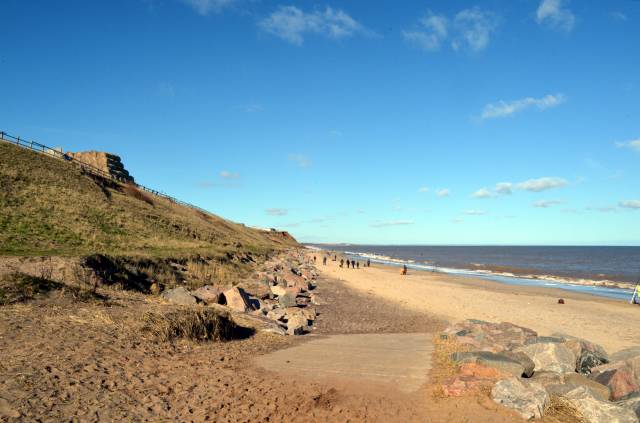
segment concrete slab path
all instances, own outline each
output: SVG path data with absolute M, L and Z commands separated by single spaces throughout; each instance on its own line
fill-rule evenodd
M 267 354 L 256 359 L 258 365 L 268 370 L 316 379 L 340 380 L 360 384 L 369 382 L 377 384 L 391 385 L 406 393 L 414 392 L 426 383 L 431 366 L 433 347 L 433 334 L 361 334 L 333 335 L 309 341 L 301 345 Z

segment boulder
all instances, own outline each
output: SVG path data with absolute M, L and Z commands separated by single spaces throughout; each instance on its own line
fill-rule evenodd
M 242 312 L 246 312 L 251 310 L 248 297 L 242 288 L 237 287 L 233 287 L 223 292 L 222 295 L 224 298 L 224 303 L 230 308 L 235 311 Z
M 486 389 L 490 389 L 498 380 L 510 377 L 511 375 L 494 368 L 487 367 L 480 364 L 472 363 L 464 363 L 459 367 L 457 375 L 444 381 L 442 385 L 443 392 L 445 396 L 454 397 L 470 394 L 478 393 Z
M 640 356 L 640 346 L 635 346 L 633 347 L 627 348 L 619 351 L 611 355 L 610 360 L 612 362 L 622 361 L 630 359 L 636 357 Z
M 274 285 L 276 286 L 271 286 L 270 289 L 273 294 L 277 296 L 281 296 L 286 294 L 286 288 L 282 286 L 278 285 Z
M 578 387 L 584 387 L 590 390 L 592 395 L 599 400 L 604 401 L 608 401 L 610 397 L 610 390 L 609 388 L 586 377 L 577 373 L 569 373 L 562 375 L 562 382 L 560 383 L 549 384 L 544 387 L 550 395 L 562 396 Z
M 525 353 L 535 364 L 535 371 L 549 371 L 558 373 L 575 372 L 576 358 L 572 351 L 560 343 L 550 342 L 552 343 L 536 343 L 527 345 L 516 350 L 516 352 L 520 351 Z
M 197 303 L 197 299 L 187 289 L 183 287 L 179 287 L 162 292 L 161 297 L 165 300 L 174 303 L 182 305 L 193 305 Z
M 309 331 L 308 322 L 304 316 L 300 315 L 294 315 L 289 317 L 287 321 L 287 334 L 292 335 L 301 335 Z
M 617 402 L 616 404 L 626 408 L 631 409 L 635 413 L 638 418 L 640 418 L 640 393 L 636 393 L 625 399 Z
M 296 300 L 296 295 L 289 292 L 287 292 L 283 295 L 279 296 L 278 300 L 281 307 L 285 308 L 290 307 L 294 307 L 297 305 Z
M 603 347 L 585 340 L 577 338 L 570 338 L 564 345 L 572 351 L 576 357 L 576 371 L 582 374 L 589 374 L 592 368 L 609 362 L 609 357 Z
M 584 386 L 580 386 L 563 395 L 563 398 L 567 399 L 582 415 L 585 420 L 590 423 L 638 423 L 637 417 L 631 409 L 623 407 L 617 404 L 601 400 L 595 397 L 590 389 Z
M 270 319 L 275 320 L 281 320 L 285 319 L 286 315 L 286 311 L 284 309 L 280 308 L 275 308 L 267 313 L 267 317 Z
M 228 287 L 224 288 L 210 285 L 206 285 L 199 288 L 192 293 L 197 299 L 206 304 L 219 304 L 222 300 L 221 295 Z
M 524 419 L 540 418 L 543 416 L 545 408 L 550 403 L 550 397 L 546 390 L 541 386 L 535 383 L 524 382 L 514 377 L 498 381 L 491 391 L 491 397 L 497 403 L 514 410 L 520 414 Z
M 605 366 L 600 366 L 593 369 L 590 378 L 603 385 L 607 386 L 611 391 L 611 398 L 614 400 L 624 399 L 623 398 L 640 390 L 637 382 L 634 377 L 632 368 L 624 363 L 617 367 L 602 368 Z
M 316 309 L 313 307 L 306 307 L 301 309 L 304 316 L 310 321 L 315 321 L 317 314 Z
M 456 352 L 451 355 L 451 359 L 456 363 L 474 363 L 499 370 L 500 371 L 518 377 L 522 376 L 525 370 L 524 366 L 514 359 L 505 355 L 482 351 L 478 351 L 476 352 Z
M 527 345 L 538 343 L 562 343 L 566 341 L 567 340 L 563 337 L 559 336 L 538 336 L 527 339 L 524 344 Z
M 249 281 L 243 282 L 240 286 L 246 293 L 256 298 L 261 299 L 265 299 L 269 298 L 272 294 L 272 292 L 268 283 L 258 280 Z
M 523 367 L 523 371 L 522 376 L 529 378 L 534 374 L 535 364 L 524 352 L 505 351 L 501 353 L 501 354 L 514 360 L 521 364 Z
M 493 323 L 474 319 L 470 319 L 458 323 L 446 329 L 443 335 L 449 338 L 455 339 L 456 342 L 470 346 L 474 350 L 493 352 L 498 353 L 507 350 L 511 350 L 521 346 L 529 339 L 537 337 L 537 333 L 529 329 L 525 328 L 509 323 Z

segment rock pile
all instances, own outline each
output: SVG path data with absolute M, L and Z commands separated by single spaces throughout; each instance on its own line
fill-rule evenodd
M 319 302 L 313 292 L 318 275 L 311 261 L 306 259 L 303 252 L 289 251 L 267 261 L 260 271 L 256 272 L 249 280 L 241 282 L 236 286 L 216 286 L 206 285 L 193 291 L 180 287 L 165 291 L 160 295 L 165 300 L 179 304 L 188 305 L 199 303 L 211 306 L 224 306 L 237 313 L 246 313 L 263 324 L 266 330 L 270 332 L 293 335 L 301 335 L 311 331 L 317 315 L 315 306 Z
M 565 335 L 539 336 L 535 331 L 509 323 L 494 323 L 471 319 L 450 326 L 440 335 L 441 339 L 454 342 L 462 352 L 453 353 L 450 358 L 459 366 L 456 375 L 444 381 L 442 387 L 446 396 L 457 396 L 490 389 L 492 400 L 519 413 L 525 419 L 542 418 L 552 396 L 562 397 L 576 408 L 587 422 L 638 422 L 640 415 L 640 348 L 631 348 L 609 356 L 603 348 L 586 340 Z
M 68 156 L 97 168 L 110 175 L 125 182 L 134 182 L 134 179 L 125 168 L 119 156 L 107 152 L 87 151 L 82 152 L 66 152 Z

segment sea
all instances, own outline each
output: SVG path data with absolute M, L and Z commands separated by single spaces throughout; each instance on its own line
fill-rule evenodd
M 628 246 L 452 246 L 382 245 L 320 244 L 308 244 L 307 247 L 341 252 L 357 260 L 363 261 L 368 259 L 375 263 L 399 266 L 405 265 L 411 269 L 422 271 L 438 272 L 482 278 L 508 284 L 557 288 L 577 292 L 623 300 L 630 300 L 635 284 L 640 282 L 640 247 Z

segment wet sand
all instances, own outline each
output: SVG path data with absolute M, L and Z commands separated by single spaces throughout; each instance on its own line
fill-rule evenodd
M 569 292 L 559 289 L 515 286 L 474 278 L 427 272 L 411 271 L 405 276 L 400 275 L 398 267 L 375 265 L 369 268 L 352 269 L 340 268 L 337 263 L 329 260 L 326 266 L 317 266 L 324 276 L 341 280 L 350 288 L 391 301 L 414 311 L 427 312 L 438 318 L 451 322 L 472 318 L 494 321 L 506 321 L 534 329 L 543 335 L 562 333 L 587 339 L 602 345 L 609 353 L 631 346 L 640 345 L 640 332 L 637 327 L 640 322 L 640 306 L 634 306 L 622 301 Z M 558 298 L 564 298 L 565 304 L 558 304 Z

